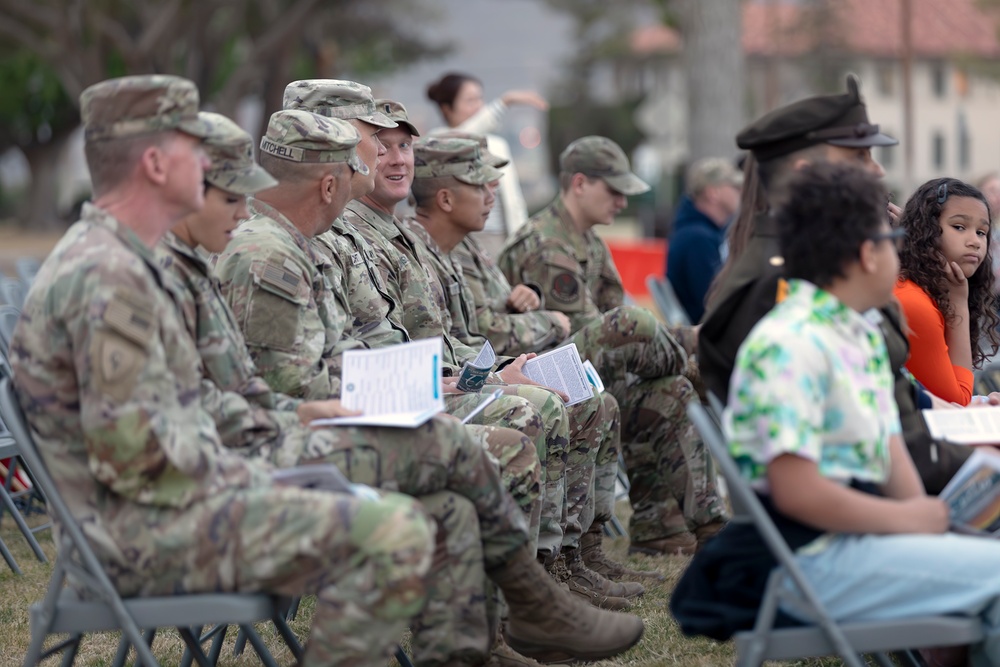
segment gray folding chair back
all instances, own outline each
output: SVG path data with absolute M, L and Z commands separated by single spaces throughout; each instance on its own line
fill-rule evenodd
M 263 641 L 253 628 L 254 622 L 273 621 L 297 659 L 301 658 L 301 648 L 282 616 L 282 611 L 271 596 L 260 594 L 199 594 L 123 599 L 112 584 L 75 519 L 60 495 L 32 439 L 9 378 L 0 379 L 0 411 L 27 465 L 46 497 L 50 511 L 59 526 L 58 556 L 44 600 L 32 605 L 30 612 L 31 641 L 23 662 L 24 666 L 35 665 L 52 653 L 66 649 L 63 665 L 72 664 L 80 638 L 84 633 L 119 630 L 136 651 L 140 663 L 148 667 L 159 665 L 146 641 L 151 641 L 157 627 L 175 627 L 199 664 L 204 667 L 211 664 L 191 630 L 192 626 L 223 624 L 237 624 L 244 630 L 264 664 L 270 666 L 276 664 Z M 42 653 L 42 645 L 48 634 L 68 633 L 70 638 Z M 74 589 L 65 586 L 68 574 L 73 577 Z M 139 628 L 152 629 L 145 637 Z
M 20 279 L 25 287 L 30 286 L 33 282 L 42 263 L 36 258 L 32 257 L 22 257 L 16 260 L 15 265 L 16 271 Z
M 13 334 L 15 328 L 20 316 L 20 309 L 12 305 L 5 304 L 0 306 L 0 352 L 2 352 L 5 359 L 9 358 L 9 349 Z
M 0 297 L 3 303 L 13 306 L 20 310 L 23 306 L 26 290 L 19 279 L 11 277 L 4 277 L 0 279 Z
M 687 407 L 687 414 L 718 464 L 728 484 L 730 496 L 734 501 L 734 521 L 753 524 L 779 565 L 769 578 L 753 631 L 739 633 L 734 637 L 740 666 L 758 666 L 765 660 L 785 660 L 838 654 L 849 667 L 861 667 L 864 663 L 858 654 L 872 653 L 880 664 L 892 664 L 884 653 L 930 647 L 966 645 L 980 641 L 984 635 L 980 618 L 951 616 L 927 616 L 885 621 L 851 622 L 837 623 L 829 616 L 816 593 L 800 569 L 794 555 L 756 495 L 729 454 L 721 429 L 702 405 L 692 400 Z M 797 609 L 807 609 L 814 625 L 778 629 L 774 627 L 779 605 L 784 600 L 795 600 Z M 795 593 L 785 586 L 786 578 L 793 582 Z
M 691 326 L 691 321 L 668 280 L 650 274 L 646 279 L 647 288 L 652 296 L 657 307 L 667 324 L 675 326 Z

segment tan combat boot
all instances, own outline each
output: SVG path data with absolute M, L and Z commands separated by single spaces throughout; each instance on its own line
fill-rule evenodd
M 544 568 L 557 584 L 563 589 L 594 606 L 604 609 L 620 611 L 628 610 L 631 606 L 630 601 L 624 597 L 611 595 L 600 587 L 596 582 L 592 583 L 587 581 L 585 576 L 575 576 L 567 566 L 563 552 L 555 555 L 548 556 L 544 561 Z
M 608 579 L 616 581 L 624 580 L 648 579 L 656 581 L 665 581 L 665 576 L 659 572 L 653 571 L 633 570 L 611 559 L 603 550 L 603 538 L 600 525 L 595 522 L 589 531 L 582 536 L 580 543 L 580 551 L 582 559 L 589 569 L 600 574 Z
M 541 664 L 535 660 L 522 655 L 509 646 L 505 639 L 502 631 L 498 633 L 491 652 L 491 656 L 485 667 L 541 667 Z
M 523 655 L 545 663 L 569 659 L 596 660 L 618 655 L 637 643 L 643 635 L 643 621 L 636 616 L 597 609 L 567 593 L 546 573 L 525 546 L 512 555 L 506 565 L 488 570 L 488 575 L 502 590 L 510 611 L 506 639 L 511 648 Z
M 692 533 L 686 531 L 662 538 L 643 542 L 632 542 L 629 548 L 629 553 L 638 553 L 650 555 L 693 555 L 698 547 L 698 541 Z
M 588 568 L 582 560 L 579 549 L 567 549 L 563 551 L 567 568 L 570 573 L 570 581 L 575 581 L 591 589 L 608 596 L 629 599 L 635 598 L 644 594 L 645 590 L 641 584 L 634 582 L 615 582 Z

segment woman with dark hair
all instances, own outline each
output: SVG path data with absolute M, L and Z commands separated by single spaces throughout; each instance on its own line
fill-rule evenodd
M 900 279 L 894 292 L 906 316 L 911 353 L 907 368 L 928 391 L 947 401 L 969 405 L 973 390 L 973 370 L 1000 348 L 1000 335 L 997 331 L 999 298 L 993 286 L 990 242 L 991 216 L 987 200 L 977 188 L 956 179 L 940 178 L 924 183 L 908 201 L 899 222 L 908 235 L 901 253 Z
M 502 169 L 504 174 L 500 181 L 495 204 L 483 230 L 490 238 L 487 243 L 491 251 L 498 250 L 505 237 L 520 227 L 527 219 L 527 210 L 508 143 L 501 137 L 493 133 L 499 129 L 509 106 L 524 105 L 543 111 L 548 109 L 548 102 L 535 92 L 526 90 L 510 90 L 488 103 L 484 102 L 482 81 L 471 75 L 453 72 L 446 74 L 428 86 L 427 97 L 437 105 L 448 127 L 487 136 L 487 147 L 490 153 L 509 162 Z

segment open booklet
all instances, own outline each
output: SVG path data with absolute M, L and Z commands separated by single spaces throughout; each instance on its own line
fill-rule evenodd
M 441 377 L 442 339 L 438 337 L 370 350 L 348 350 L 343 355 L 341 390 L 341 402 L 345 408 L 362 412 L 359 416 L 314 420 L 311 426 L 334 425 L 363 425 L 413 428 L 426 422 L 435 414 L 444 410 Z
M 497 359 L 495 351 L 491 343 L 487 340 L 474 360 L 465 362 L 460 372 L 459 378 L 456 384 L 456 388 L 465 392 L 479 392 L 484 385 Z
M 567 405 L 574 405 L 594 397 L 594 386 L 582 362 L 576 344 L 572 343 L 529 359 L 523 367 L 522 372 L 530 379 L 544 386 L 564 392 L 569 398 Z
M 973 409 L 926 409 L 922 412 L 932 437 L 958 444 L 974 445 L 983 444 L 994 444 L 1000 442 L 1000 407 L 977 407 Z
M 951 523 L 954 530 L 961 532 L 1000 534 L 1000 456 L 983 450 L 976 450 L 964 464 L 938 496 L 949 505 Z

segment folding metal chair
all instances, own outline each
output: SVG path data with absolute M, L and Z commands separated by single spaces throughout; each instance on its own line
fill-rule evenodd
M 301 647 L 283 617 L 283 612 L 276 599 L 264 594 L 197 594 L 123 599 L 112 584 L 48 473 L 28 429 L 9 378 L 0 379 L 0 409 L 24 459 L 46 497 L 49 508 L 60 527 L 57 559 L 44 600 L 30 607 L 31 641 L 23 663 L 25 667 L 38 664 L 42 659 L 54 653 L 65 650 L 63 665 L 72 665 L 82 635 L 91 632 L 122 630 L 125 652 L 130 645 L 136 650 L 139 663 L 148 667 L 159 666 L 150 648 L 157 628 L 174 626 L 200 667 L 210 667 L 212 663 L 191 631 L 192 626 L 231 624 L 240 626 L 265 665 L 275 666 L 275 661 L 252 625 L 257 622 L 272 621 L 297 659 L 301 658 Z M 53 633 L 65 633 L 71 636 L 42 653 L 44 638 Z M 83 598 L 74 589 L 65 586 L 68 574 L 72 576 L 76 587 L 83 590 Z
M 740 667 L 758 666 L 765 660 L 785 660 L 838 654 L 849 667 L 861 667 L 865 664 L 858 654 L 872 654 L 879 665 L 893 665 L 886 652 L 903 652 L 902 659 L 918 664 L 907 652 L 913 649 L 971 644 L 983 638 L 982 624 L 979 618 L 954 616 L 926 616 L 884 621 L 849 622 L 838 623 L 832 619 L 799 567 L 792 552 L 729 454 L 720 428 L 700 402 L 690 401 L 687 407 L 687 414 L 719 465 L 734 501 L 734 521 L 752 523 L 780 565 L 770 575 L 753 630 L 737 633 L 734 638 Z M 815 620 L 813 625 L 778 629 L 774 627 L 779 605 L 782 600 L 795 600 L 800 608 L 806 608 Z M 798 592 L 792 594 L 783 585 L 790 578 Z
M 0 306 L 0 350 L 5 358 L 8 356 L 11 339 L 15 328 L 20 316 L 20 309 L 14 305 L 5 304 Z
M 25 288 L 31 285 L 41 265 L 40 261 L 33 257 L 21 257 L 15 261 L 15 268 L 17 273 Z
M 11 277 L 4 277 L 0 279 L 0 297 L 3 303 L 14 306 L 18 309 L 22 309 L 26 291 L 19 279 Z
M 646 279 L 646 285 L 657 307 L 667 324 L 675 326 L 689 326 L 691 322 L 670 283 L 665 279 L 650 274 Z

